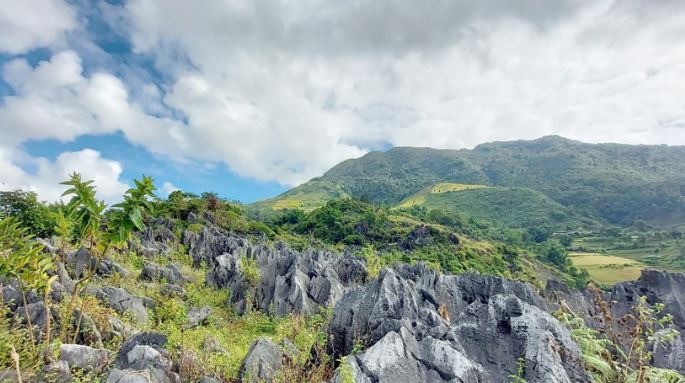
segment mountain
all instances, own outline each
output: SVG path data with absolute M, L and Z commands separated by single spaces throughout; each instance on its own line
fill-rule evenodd
M 311 209 L 341 194 L 392 206 L 432 185 L 440 183 L 455 183 L 530 189 L 542 193 L 575 214 L 593 217 L 618 225 L 630 225 L 637 219 L 660 225 L 685 223 L 685 147 L 660 145 L 589 144 L 554 136 L 528 141 L 494 142 L 480 145 L 471 150 L 452 150 L 423 148 L 399 147 L 383 152 L 372 152 L 360 158 L 343 161 L 323 175 L 275 198 L 255 205 L 261 209 L 278 209 L 280 201 L 293 198 L 293 193 L 306 190 L 306 195 L 300 194 L 300 204 Z M 327 193 L 332 188 L 338 192 L 334 194 Z M 326 191 L 317 185 L 326 185 Z

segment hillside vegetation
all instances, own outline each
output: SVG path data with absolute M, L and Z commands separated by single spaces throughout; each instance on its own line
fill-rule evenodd
M 442 150 L 426 148 L 394 148 L 386 152 L 372 152 L 358 159 L 347 160 L 330 169 L 325 175 L 301 186 L 307 193 L 307 206 L 320 206 L 327 200 L 336 198 L 336 194 L 327 191 L 333 185 L 339 185 L 343 193 L 375 203 L 393 206 L 430 186 L 443 183 L 467 184 L 526 188 L 539 191 L 576 214 L 607 221 L 612 224 L 628 226 L 638 219 L 659 225 L 685 224 L 685 147 L 606 144 L 587 144 L 554 136 L 530 141 L 497 142 L 480 145 L 471 150 Z M 280 197 L 258 206 L 278 208 L 277 200 L 290 195 Z M 325 190 L 317 185 L 327 185 Z
M 522 228 L 548 225 L 560 229 L 574 228 L 597 224 L 588 220 L 584 222 L 575 218 L 573 212 L 540 192 L 525 188 L 489 187 L 481 185 L 469 185 L 441 183 L 426 189 L 402 201 L 396 208 L 410 208 L 414 206 L 422 206 L 429 210 L 436 209 L 459 213 L 500 226 L 516 228 Z
M 136 181 L 120 203 L 107 208 L 91 182 L 74 173 L 66 182 L 68 203 L 40 203 L 33 192 L 20 191 L 0 192 L 0 274 L 3 303 L 0 307 L 0 375 L 15 381 L 66 382 L 290 382 L 297 383 L 369 381 L 375 376 L 396 377 L 398 381 L 427 382 L 470 381 L 474 372 L 486 382 L 550 382 L 549 370 L 566 381 L 615 383 L 682 382 L 677 359 L 652 359 L 648 344 L 682 339 L 682 307 L 665 299 L 672 299 L 658 286 L 675 286 L 674 291 L 685 289 L 681 276 L 667 273 L 643 274 L 645 286 L 628 284 L 615 287 L 624 294 L 632 290 L 657 298 L 656 302 L 623 303 L 616 308 L 639 318 L 639 332 L 631 331 L 625 351 L 612 327 L 596 329 L 585 327 L 583 311 L 568 306 L 587 308 L 586 296 L 572 291 L 588 287 L 591 275 L 575 267 L 567 249 L 580 239 L 551 232 L 548 224 L 519 228 L 514 223 L 525 219 L 525 208 L 542 215 L 565 208 L 534 190 L 442 182 L 424 189 L 425 202 L 400 209 L 351 198 L 335 198 L 314 209 L 282 208 L 258 220 L 247 214 L 242 205 L 224 200 L 213 193 L 193 194 L 175 190 L 165 200 L 154 196 L 155 185 L 149 176 Z M 600 272 L 618 258 L 586 253 L 582 265 L 597 267 L 596 281 L 607 283 Z M 682 232 L 651 231 L 640 244 L 658 240 L 679 246 Z M 489 220 L 503 219 L 505 205 L 520 205 L 520 215 L 509 216 L 511 227 L 494 226 Z M 471 214 L 438 205 L 437 200 L 466 195 L 456 203 L 471 210 Z M 318 189 L 302 188 L 288 195 L 294 202 L 316 194 Z M 609 307 L 599 291 L 593 305 L 599 309 Z M 473 371 L 448 362 L 458 355 Z M 608 238 L 632 239 L 635 235 L 625 232 Z M 499 206 L 483 203 L 500 199 Z

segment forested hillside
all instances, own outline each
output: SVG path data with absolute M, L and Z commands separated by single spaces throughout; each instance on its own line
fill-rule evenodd
M 322 176 L 295 189 L 309 189 L 309 206 L 323 203 L 326 193 L 314 193 L 317 183 L 338 184 L 348 195 L 376 203 L 394 205 L 429 186 L 442 182 L 527 188 L 539 191 L 576 213 L 624 226 L 630 225 L 637 219 L 660 225 L 685 223 L 685 147 L 603 144 L 588 144 L 555 136 L 529 141 L 497 142 L 479 145 L 472 150 L 442 150 L 426 148 L 394 148 L 386 152 L 372 152 L 358 159 L 347 160 L 332 168 Z M 257 205 L 275 207 L 277 199 Z M 279 198 L 290 198 L 290 191 Z

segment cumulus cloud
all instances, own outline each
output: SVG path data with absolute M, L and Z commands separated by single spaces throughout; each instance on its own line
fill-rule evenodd
M 68 179 L 70 174 L 74 172 L 80 173 L 84 179 L 93 180 L 96 187 L 98 197 L 109 203 L 120 200 L 123 193 L 128 189 L 128 185 L 119 180 L 122 172 L 122 168 L 119 162 L 102 158 L 99 152 L 91 149 L 86 149 L 79 151 L 61 153 L 54 162 L 43 158 L 37 158 L 29 156 L 24 153 L 0 147 L 0 190 L 7 190 L 22 189 L 36 192 L 40 200 L 51 201 L 59 200 L 66 187 L 58 184 Z M 26 165 L 36 170 L 30 173 L 25 171 L 18 164 Z
M 170 182 L 164 182 L 160 190 L 162 196 L 166 197 L 167 196 L 173 192 L 176 191 L 180 190 L 180 189 Z
M 318 174 L 344 158 L 358 155 L 371 148 L 389 144 L 451 148 L 471 147 L 483 141 L 526 138 L 555 134 L 592 142 L 608 141 L 631 143 L 685 143 L 685 106 L 678 97 L 685 89 L 685 41 L 675 38 L 685 32 L 681 19 L 685 13 L 684 2 L 612 1 L 505 2 L 497 1 L 406 2 L 372 0 L 338 4 L 314 0 L 296 3 L 249 1 L 204 3 L 201 7 L 188 8 L 183 1 L 132 1 L 127 4 L 134 46 L 138 52 L 153 55 L 177 80 L 165 97 L 167 104 L 185 115 L 194 139 L 189 142 L 245 174 L 292 184 Z
M 586 0 L 535 1 L 467 0 L 427 2 L 376 0 L 334 3 L 317 0 L 292 1 L 207 1 L 192 7 L 182 0 L 151 1 L 131 0 L 120 6 L 111 5 L 101 8 L 114 27 L 127 30 L 137 58 L 150 59 L 159 75 L 159 84 L 118 78 L 102 69 L 84 71 L 80 56 L 72 51 L 58 51 L 48 60 L 32 66 L 22 59 L 5 64 L 3 77 L 14 91 L 0 103 L 0 126 L 0 140 L 11 148 L 31 139 L 52 138 L 67 141 L 84 134 L 123 132 L 129 141 L 176 161 L 197 160 L 224 164 L 240 175 L 294 185 L 320 174 L 343 159 L 359 156 L 374 148 L 401 145 L 453 148 L 471 147 L 484 141 L 529 138 L 555 134 L 590 142 L 658 143 L 685 144 L 685 106 L 680 99 L 685 90 L 685 46 L 684 1 Z
M 0 52 L 15 54 L 26 52 L 36 48 L 50 46 L 64 39 L 64 33 L 76 27 L 76 13 L 64 0 L 21 0 L 19 1 L 3 1 L 0 6 Z

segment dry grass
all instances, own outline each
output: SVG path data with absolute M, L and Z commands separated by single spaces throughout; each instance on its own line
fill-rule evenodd
M 485 185 L 471 184 L 449 183 L 438 183 L 433 186 L 430 191 L 431 194 L 436 194 L 450 192 L 468 190 L 479 189 L 488 187 Z
M 609 285 L 617 282 L 637 279 L 642 271 L 646 266 L 639 262 L 626 258 L 595 253 L 571 253 L 570 258 L 574 266 L 587 270 L 591 277 L 600 284 Z

